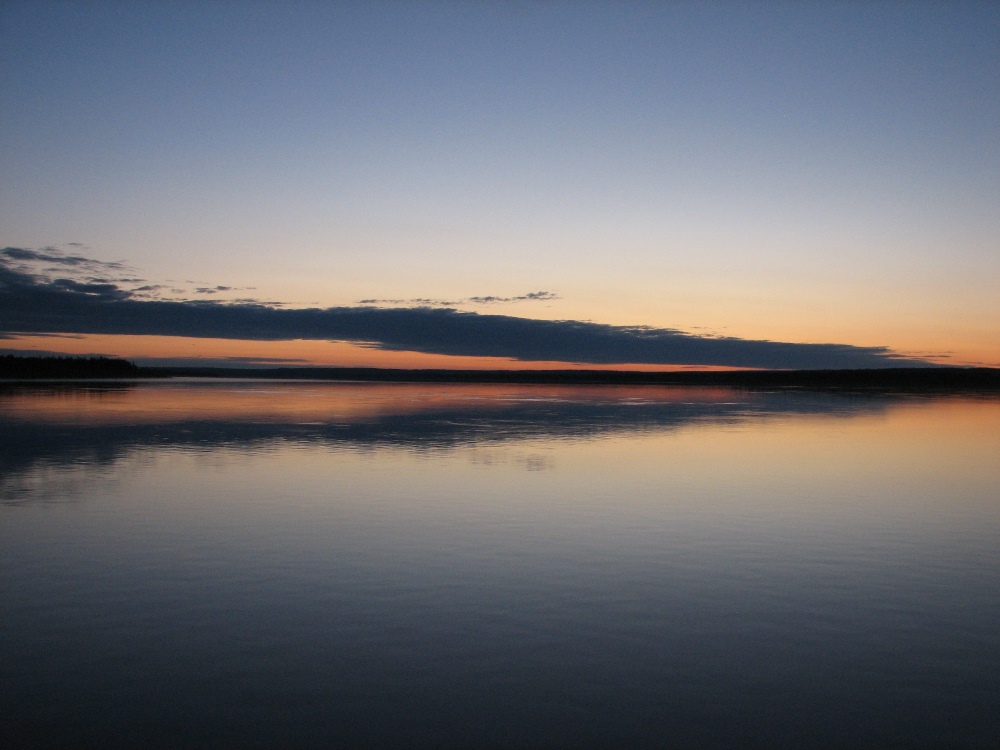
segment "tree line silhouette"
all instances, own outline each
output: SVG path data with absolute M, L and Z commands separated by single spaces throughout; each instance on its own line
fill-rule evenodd
M 759 370 L 652 372 L 617 370 L 470 370 L 303 367 L 245 368 L 213 367 L 141 367 L 127 360 L 111 357 L 25 356 L 3 355 L 0 359 L 0 380 L 64 379 L 124 379 L 180 377 L 298 379 L 342 381 L 451 383 L 470 383 L 715 386 L 760 389 L 783 389 L 794 388 L 827 390 L 940 392 L 957 391 L 982 391 L 994 393 L 1000 391 L 1000 369 L 951 367 L 820 370 Z
M 149 377 L 149 373 L 132 362 L 122 359 L 106 357 L 62 357 L 58 356 L 30 357 L 3 354 L 0 358 L 0 379 L 79 379 L 102 378 L 132 378 Z

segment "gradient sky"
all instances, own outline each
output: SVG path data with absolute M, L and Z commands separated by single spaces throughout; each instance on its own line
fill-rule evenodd
M 142 300 L 259 300 L 290 308 L 449 307 L 511 326 L 510 318 L 570 322 L 591 334 L 635 325 L 731 340 L 845 345 L 912 360 L 1000 366 L 1000 3 L 296 2 L 8 2 L 0 10 L 0 247 L 125 262 L 115 284 L 163 285 Z M 238 342 L 205 330 L 113 327 L 81 311 L 71 326 L 0 315 L 3 348 L 158 357 L 259 358 L 332 364 L 475 365 L 484 348 L 372 339 L 367 346 L 283 337 Z M 503 346 L 481 364 L 545 364 L 543 355 Z M 69 264 L 17 266 L 10 255 L 6 265 L 51 283 Z M 721 358 L 712 366 L 746 366 L 746 360 Z M 576 362 L 604 360 L 554 349 Z M 685 364 L 657 354 L 647 364 Z

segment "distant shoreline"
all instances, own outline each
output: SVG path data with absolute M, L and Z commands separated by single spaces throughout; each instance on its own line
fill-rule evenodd
M 610 370 L 473 370 L 350 368 L 265 368 L 248 370 L 233 368 L 144 368 L 154 371 L 160 377 L 268 378 L 273 379 L 383 382 L 587 385 L 653 385 L 864 390 L 893 390 L 927 392 L 942 391 L 979 391 L 1000 392 L 1000 368 L 908 368 L 853 370 L 806 370 L 784 371 L 770 370 L 650 372 Z
M 607 370 L 466 370 L 309 367 L 247 368 L 205 367 L 142 367 L 125 360 L 112 358 L 24 357 L 7 355 L 0 357 L 0 380 L 11 382 L 21 381 L 105 379 L 124 380 L 165 379 L 182 377 L 380 382 L 385 383 L 470 383 L 580 385 L 654 385 L 837 390 L 854 391 L 948 392 L 1000 392 L 1000 369 L 951 367 L 832 370 L 753 370 L 658 372 Z

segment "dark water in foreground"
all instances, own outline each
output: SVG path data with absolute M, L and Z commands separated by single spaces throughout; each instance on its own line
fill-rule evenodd
M 176 382 L 0 391 L 0 729 L 4 746 L 321 747 L 999 747 L 1000 743 L 1000 400 L 880 397 L 669 388 Z

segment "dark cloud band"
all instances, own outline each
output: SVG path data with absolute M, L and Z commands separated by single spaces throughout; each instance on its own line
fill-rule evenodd
M 223 303 L 208 301 L 146 300 L 113 284 L 86 284 L 64 279 L 48 279 L 11 266 L 0 255 L 0 332 L 159 335 L 250 340 L 343 340 L 378 349 L 448 355 L 502 357 L 525 361 L 552 361 L 606 365 L 641 364 L 725 366 L 761 368 L 821 369 L 927 366 L 927 361 L 903 357 L 884 347 L 859 347 L 835 344 L 803 344 L 698 336 L 671 329 L 615 326 L 579 321 L 551 321 L 457 311 L 452 309 L 358 307 L 283 309 L 255 302 Z

